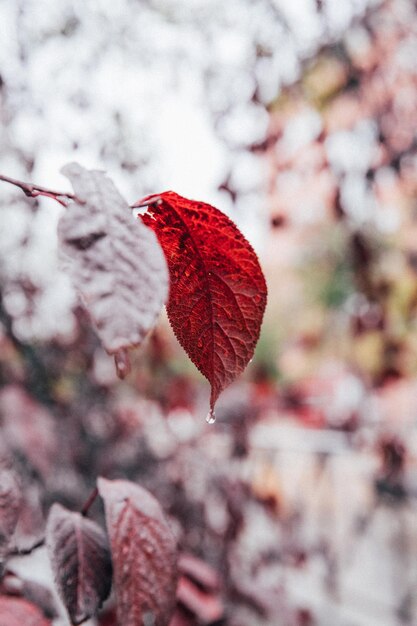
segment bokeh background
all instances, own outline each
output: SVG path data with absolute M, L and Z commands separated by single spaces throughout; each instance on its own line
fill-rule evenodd
M 56 189 L 70 190 L 59 169 L 68 161 L 107 171 L 128 201 L 167 189 L 212 203 L 230 215 L 255 246 L 268 279 L 269 302 L 257 352 L 245 375 L 222 395 L 215 426 L 206 425 L 208 388 L 175 341 L 164 316 L 135 359 L 133 374 L 123 383 L 116 379 L 112 359 L 105 354 L 58 259 L 56 225 L 63 209 L 50 199 L 28 200 L 19 190 L 2 183 L 0 194 L 0 408 L 2 448 L 12 451 L 25 487 L 25 509 L 16 534 L 17 546 L 27 547 L 43 534 L 45 515 L 54 500 L 79 510 L 99 475 L 129 477 L 152 490 L 169 516 L 184 555 L 174 626 L 212 625 L 243 626 L 411 626 L 417 623 L 417 60 L 417 12 L 414 0 L 228 0 L 96 0 L 90 1 L 0 0 L 0 173 Z M 43 548 L 25 558 L 15 558 L 9 567 L 24 577 L 50 587 L 50 574 Z M 99 619 L 99 625 L 116 626 L 111 599 Z M 67 624 L 59 607 L 54 624 Z

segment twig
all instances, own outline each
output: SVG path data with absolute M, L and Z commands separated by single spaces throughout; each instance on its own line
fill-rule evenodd
M 130 204 L 130 208 L 142 208 L 154 205 L 158 205 L 161 204 L 162 200 L 160 196 L 156 195 L 157 196 L 152 196 L 148 199 L 140 200 L 131 205 Z
M 0 174 L 0 179 L 21 189 L 27 197 L 35 198 L 39 196 L 43 196 L 51 198 L 58 202 L 65 207 L 69 204 L 62 198 L 66 198 L 70 200 L 76 200 L 77 202 L 81 202 L 74 194 L 65 192 L 55 191 L 35 184 L 22 182 L 7 176 Z
M 56 191 L 37 185 L 20 181 L 4 175 L 0 174 L 0 180 L 13 185 L 21 189 L 26 196 L 34 198 L 41 196 L 48 197 L 55 200 L 63 206 L 67 208 L 68 202 L 64 198 L 75 201 L 81 204 L 85 204 L 85 202 L 72 193 Z M 160 196 L 155 196 L 143 201 L 139 201 L 129 206 L 131 209 L 136 208 L 144 208 L 156 204 L 160 204 L 161 200 Z
M 96 486 L 82 507 L 81 511 L 80 511 L 82 516 L 86 517 L 90 508 L 94 502 L 98 494 L 98 489 Z

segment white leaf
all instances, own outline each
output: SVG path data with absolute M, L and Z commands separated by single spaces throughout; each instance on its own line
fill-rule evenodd
M 123 350 L 140 344 L 154 325 L 168 294 L 168 273 L 165 258 L 154 233 L 133 216 L 129 207 L 112 182 L 102 171 L 88 170 L 73 162 L 61 169 L 71 182 L 78 201 L 70 203 L 59 223 L 58 230 L 61 248 L 69 262 L 69 271 L 86 307 L 90 314 L 104 347 L 110 354 L 123 355 Z M 122 374 L 129 370 L 125 362 Z

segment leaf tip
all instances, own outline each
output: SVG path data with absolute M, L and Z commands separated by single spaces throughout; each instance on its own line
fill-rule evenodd
M 216 415 L 214 410 L 215 409 L 211 407 L 206 417 L 206 422 L 211 425 L 212 424 L 214 424 L 216 420 Z
M 114 355 L 114 359 L 116 368 L 116 372 L 119 379 L 123 380 L 130 374 L 131 370 L 131 365 L 128 350 L 125 348 L 120 348 Z

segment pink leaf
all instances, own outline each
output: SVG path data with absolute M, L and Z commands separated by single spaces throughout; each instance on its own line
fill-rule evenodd
M 109 593 L 111 585 L 111 561 L 105 533 L 95 522 L 85 518 L 79 513 L 69 511 L 58 504 L 53 504 L 49 514 L 46 532 L 47 547 L 58 591 L 67 609 L 73 624 L 78 624 L 90 617 L 95 615 Z
M 177 579 L 177 558 L 176 543 L 169 526 L 157 501 L 149 492 L 134 483 L 123 480 L 111 481 L 101 478 L 98 481 L 99 492 L 105 502 L 106 521 L 111 547 L 114 571 L 114 581 L 117 603 L 118 623 L 124 626 L 167 626 L 174 610 Z
M 69 269 L 75 286 L 79 291 L 83 301 L 95 324 L 97 332 L 106 350 L 111 354 L 115 354 L 119 372 L 122 377 L 129 371 L 129 365 L 125 349 L 139 345 L 154 325 L 168 294 L 168 273 L 164 255 L 153 232 L 133 217 L 131 210 L 110 179 L 103 172 L 87 170 L 74 163 L 64 167 L 62 171 L 70 179 L 79 202 L 70 203 L 59 224 L 58 231 L 62 250 L 70 262 Z

